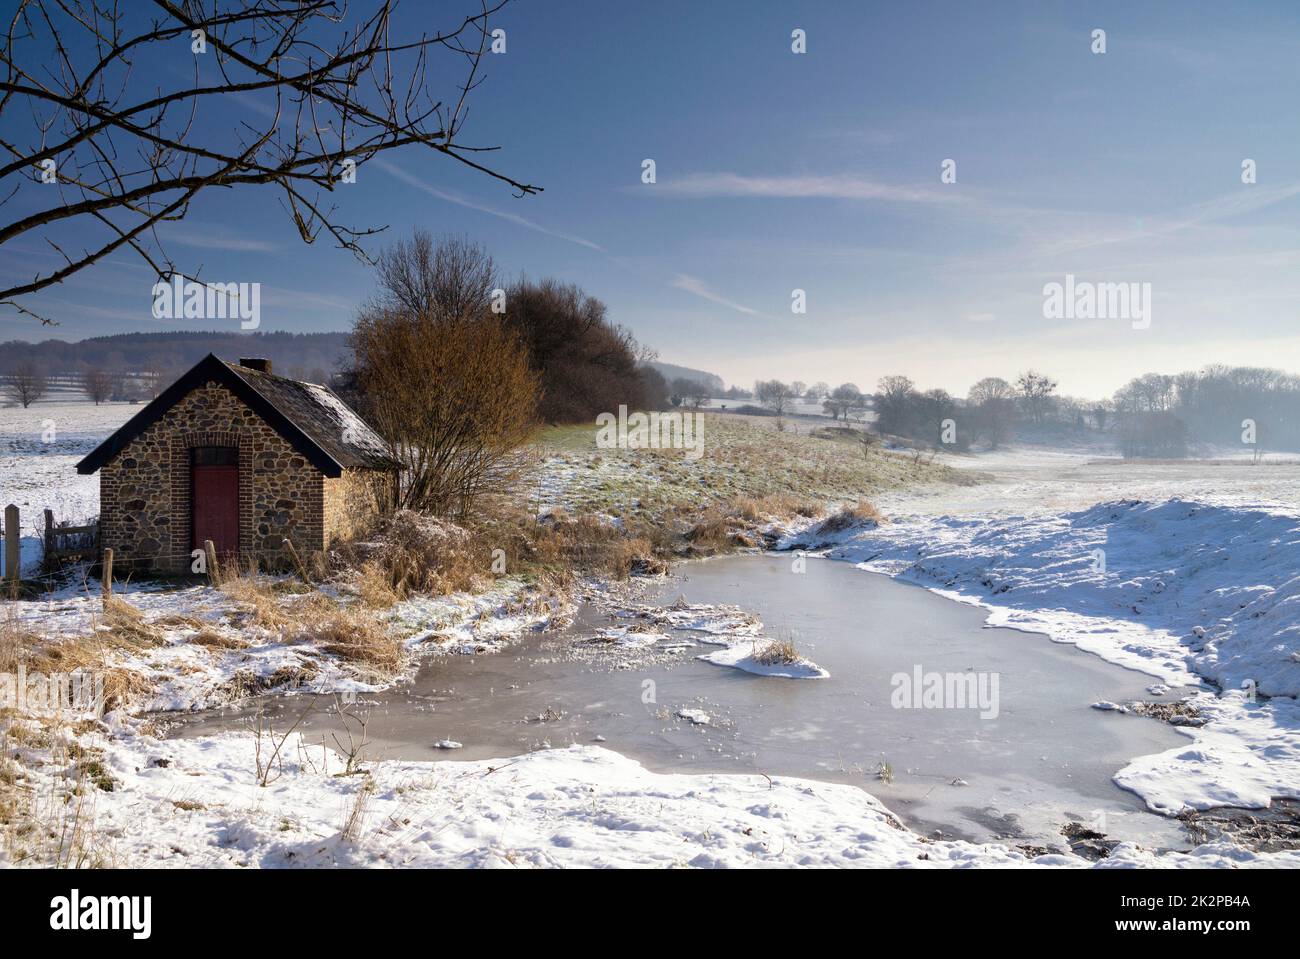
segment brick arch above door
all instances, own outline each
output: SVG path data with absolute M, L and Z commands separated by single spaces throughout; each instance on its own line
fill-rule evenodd
M 191 552 L 192 520 L 190 450 L 199 447 L 229 447 L 238 449 L 239 489 L 239 536 L 241 544 L 251 544 L 253 535 L 252 506 L 250 498 L 253 463 L 253 435 L 246 431 L 208 431 L 177 432 L 171 436 L 170 503 L 173 560 L 181 568 L 189 568 Z

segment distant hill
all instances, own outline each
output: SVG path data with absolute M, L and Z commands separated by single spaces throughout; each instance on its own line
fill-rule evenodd
M 726 387 L 722 378 L 713 373 L 669 363 L 657 361 L 652 361 L 649 365 L 655 369 L 669 382 L 676 378 L 683 378 L 703 383 L 718 393 L 723 392 Z
M 252 356 L 270 358 L 276 372 L 315 380 L 313 373 L 333 374 L 347 348 L 347 334 L 339 332 L 298 334 L 285 332 L 253 333 L 171 331 L 154 333 L 133 333 L 90 338 L 75 342 L 52 340 L 35 343 L 14 341 L 0 344 L 0 374 L 6 373 L 23 360 L 34 360 L 51 375 L 73 374 L 94 368 L 126 373 L 154 371 L 167 375 L 174 375 L 192 366 L 209 352 L 228 360 Z

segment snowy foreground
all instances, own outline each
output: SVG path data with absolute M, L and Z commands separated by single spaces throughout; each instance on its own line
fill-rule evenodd
M 852 785 L 741 775 L 659 775 L 607 749 L 589 745 L 543 750 L 511 759 L 478 762 L 371 762 L 363 775 L 345 775 L 338 756 L 293 736 L 285 745 L 284 771 L 264 788 L 255 784 L 253 743 L 244 735 L 161 741 L 138 734 L 128 723 L 118 729 L 107 755 L 108 770 L 124 784 L 111 793 L 92 791 L 98 845 L 114 864 L 184 867 L 457 866 L 491 867 L 964 866 L 1080 867 L 1092 864 L 1073 856 L 1051 855 L 1030 859 L 1002 845 L 927 840 L 906 829 L 876 799 Z M 1126 843 L 1095 866 L 1106 868 L 1159 865 L 1173 867 L 1300 866 L 1300 851 L 1262 857 L 1223 843 L 1160 856 Z

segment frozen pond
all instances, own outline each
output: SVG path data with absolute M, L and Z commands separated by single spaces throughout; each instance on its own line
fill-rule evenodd
M 682 596 L 690 603 L 735 604 L 761 617 L 766 636 L 791 635 L 802 653 L 830 672 L 828 680 L 766 678 L 699 661 L 694 656 L 719 648 L 696 644 L 701 635 L 682 630 L 644 650 L 619 650 L 587 643 L 595 629 L 613 623 L 612 611 L 588 605 L 569 630 L 530 638 L 503 652 L 481 657 L 443 656 L 426 660 L 413 683 L 371 696 L 352 709 L 369 711 L 367 758 L 476 759 L 513 756 L 531 749 L 597 741 L 660 772 L 748 772 L 855 783 L 875 795 L 922 834 L 1065 847 L 1060 827 L 1073 820 L 1151 846 L 1187 846 L 1180 823 L 1147 813 L 1139 798 L 1115 786 L 1110 777 L 1131 758 L 1184 744 L 1186 737 L 1159 721 L 1091 709 L 1093 701 L 1147 699 L 1152 680 L 1036 634 L 983 627 L 983 612 L 839 562 L 808 559 L 806 573 L 794 574 L 790 555 L 749 555 L 684 564 L 644 598 L 667 606 Z M 997 717 L 983 718 L 978 708 L 895 708 L 891 703 L 893 675 L 923 672 L 997 674 Z M 327 739 L 337 725 L 329 698 L 321 698 L 301 726 L 310 740 Z M 179 734 L 206 732 L 246 721 L 247 709 L 201 715 L 185 722 Z M 298 696 L 277 702 L 278 724 L 311 704 Z M 678 715 L 678 710 L 701 710 L 710 720 L 700 725 Z M 464 744 L 459 750 L 437 748 L 444 739 Z

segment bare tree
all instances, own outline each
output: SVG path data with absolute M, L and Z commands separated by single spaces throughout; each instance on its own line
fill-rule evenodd
M 854 383 L 844 383 L 830 392 L 826 393 L 823 403 L 823 411 L 830 414 L 833 419 L 847 419 L 852 412 L 866 410 L 866 399 L 859 388 Z
M 711 391 L 707 385 L 700 381 L 682 377 L 678 377 L 673 380 L 670 387 L 671 392 L 670 396 L 673 406 L 688 405 L 696 409 L 700 408 L 707 404 L 711 398 Z
M 996 449 L 1010 438 L 1015 422 L 1015 402 L 1016 392 L 1010 383 L 1000 377 L 986 377 L 974 384 L 970 389 L 966 402 L 974 419 L 974 431 L 976 435 L 986 438 L 992 448 Z
M 916 411 L 915 398 L 917 394 L 913 381 L 903 375 L 888 375 L 878 380 L 875 404 L 878 417 L 877 425 L 881 432 L 906 435 L 914 431 L 915 423 L 913 422 Z
M 386 252 L 381 261 L 379 295 L 363 309 L 353 330 L 354 369 L 350 372 L 360 392 L 362 408 L 389 445 L 390 454 L 403 466 L 395 501 L 380 503 L 383 508 L 405 507 L 461 519 L 482 493 L 502 492 L 525 463 L 521 450 L 536 420 L 538 381 L 520 337 L 486 306 L 490 290 L 478 285 L 492 276 L 491 260 L 479 249 L 463 243 L 458 249 L 423 257 L 417 244 L 401 244 Z
M 95 368 L 86 372 L 82 377 L 82 388 L 85 393 L 95 404 L 99 405 L 109 399 L 112 393 L 113 384 L 112 377 L 104 370 L 100 368 Z
M 1041 425 L 1044 421 L 1051 403 L 1051 396 L 1058 384 L 1046 376 L 1029 369 L 1018 377 L 1016 384 L 1026 411 L 1035 425 Z
M 787 411 L 794 397 L 794 393 L 789 385 L 781 381 L 773 379 L 766 381 L 757 381 L 755 385 L 754 394 L 759 403 L 771 410 L 779 417 Z
M 41 398 L 47 393 L 47 377 L 44 369 L 31 361 L 23 360 L 15 366 L 5 385 L 7 393 L 25 409 Z
M 494 40 L 488 22 L 509 0 L 473 0 L 473 9 L 432 34 L 405 34 L 393 15 L 398 0 L 303 0 L 291 4 L 277 0 L 156 0 L 126 4 L 110 0 L 20 0 L 0 39 L 0 109 L 6 130 L 0 141 L 0 185 L 7 185 L 14 217 L 0 224 L 0 246 L 32 233 L 45 239 L 63 256 L 62 265 L 0 289 L 0 302 L 35 316 L 16 299 L 57 284 L 120 249 L 134 250 L 162 280 L 186 274 L 166 253 L 154 228 L 183 218 L 196 195 L 213 187 L 267 186 L 274 190 L 305 243 L 324 235 L 366 260 L 362 242 L 383 228 L 342 224 L 321 197 L 354 180 L 358 170 L 381 153 L 408 146 L 418 146 L 507 184 L 520 196 L 540 190 L 486 166 L 481 154 L 490 148 L 460 143 L 470 92 L 482 82 L 482 59 Z M 143 63 L 173 63 L 179 49 L 194 60 L 191 80 L 172 68 L 159 69 L 143 85 L 133 74 Z M 66 254 L 55 241 L 73 231 L 88 245 Z M 463 67 L 457 81 L 448 79 L 443 57 Z M 449 84 L 444 97 L 432 90 L 434 76 Z M 248 108 L 232 129 L 228 110 Z

